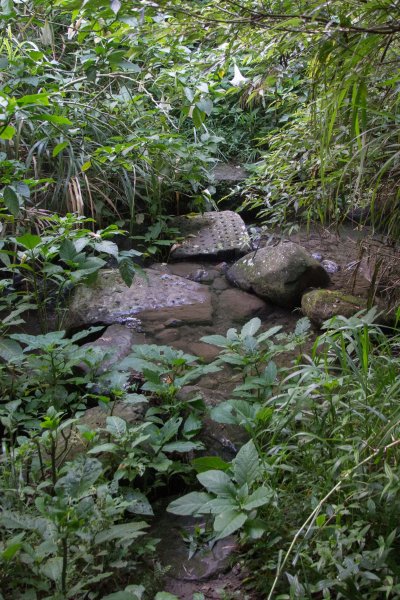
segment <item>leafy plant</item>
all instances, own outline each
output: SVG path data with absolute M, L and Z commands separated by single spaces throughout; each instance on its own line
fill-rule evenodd
M 211 514 L 214 518 L 212 539 L 215 541 L 228 536 L 241 529 L 244 536 L 254 540 L 262 536 L 265 530 L 265 523 L 257 517 L 259 508 L 266 505 L 274 505 L 274 492 L 268 485 L 259 483 L 263 475 L 263 471 L 255 444 L 251 441 L 242 447 L 230 465 L 226 464 L 224 470 L 211 470 L 200 472 L 196 477 L 208 492 L 192 492 L 170 503 L 167 510 L 173 514 L 197 516 Z
M 66 298 L 72 287 L 78 283 L 92 281 L 106 264 L 106 258 L 116 260 L 122 276 L 127 285 L 131 285 L 134 275 L 139 268 L 133 263 L 132 258 L 141 254 L 135 250 L 119 251 L 118 247 L 110 238 L 123 232 L 114 225 L 96 233 L 81 227 L 91 219 L 80 218 L 70 214 L 65 217 L 54 215 L 48 218 L 48 225 L 41 235 L 29 233 L 4 238 L 0 245 L 0 259 L 3 265 L 1 272 L 12 275 L 12 279 L 5 284 L 7 294 L 3 302 L 4 309 L 10 305 L 9 295 L 15 304 L 11 315 L 7 316 L 6 324 L 11 318 L 14 325 L 21 321 L 21 314 L 27 310 L 36 310 L 42 330 L 47 330 L 52 311 L 56 314 L 59 324 L 62 323 Z

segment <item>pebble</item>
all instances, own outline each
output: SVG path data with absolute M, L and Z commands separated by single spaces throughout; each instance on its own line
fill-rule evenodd
M 311 256 L 316 260 L 320 262 L 321 262 L 323 258 L 322 254 L 315 252 L 316 253 L 312 253 Z
M 337 272 L 341 270 L 341 267 L 336 262 L 329 260 L 322 260 L 321 264 L 327 273 L 332 274 Z

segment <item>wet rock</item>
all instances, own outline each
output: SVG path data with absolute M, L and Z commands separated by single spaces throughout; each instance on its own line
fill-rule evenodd
M 188 345 L 188 352 L 197 356 L 207 363 L 213 361 L 218 355 L 221 349 L 216 346 L 202 342 L 194 342 Z
M 215 279 L 213 283 L 212 288 L 217 291 L 221 291 L 225 290 L 229 288 L 229 285 L 225 278 L 223 278 L 219 277 Z
M 118 402 L 112 407 L 111 406 L 104 408 L 99 406 L 87 409 L 74 426 L 69 430 L 64 430 L 67 439 L 66 450 L 64 454 L 62 450 L 64 440 L 60 438 L 57 451 L 63 461 L 70 460 L 87 449 L 88 442 L 83 435 L 84 431 L 97 430 L 105 428 L 107 416 L 110 416 L 111 407 L 113 416 L 117 416 L 123 419 L 128 423 L 133 423 L 142 421 L 147 403 L 127 404 L 122 402 Z M 102 432 L 101 436 L 105 439 L 108 434 Z
M 95 323 L 104 323 L 109 324 L 138 322 L 138 319 L 164 323 L 172 318 L 189 323 L 212 323 L 212 309 L 210 293 L 207 287 L 183 278 L 150 269 L 145 269 L 146 277 L 136 277 L 132 287 L 127 287 L 116 270 L 105 270 L 100 273 L 96 282 L 93 286 L 81 285 L 76 289 L 69 307 L 68 326 L 72 328 Z
M 176 329 L 172 329 L 168 328 L 160 332 L 155 335 L 156 340 L 162 344 L 170 344 L 175 341 L 180 337 L 179 331 Z
M 247 172 L 242 166 L 229 163 L 219 163 L 213 171 L 213 176 L 216 183 L 225 182 L 233 183 L 238 182 L 245 180 L 247 176 Z
M 325 259 L 321 263 L 323 267 L 327 273 L 332 274 L 337 272 L 340 271 L 341 267 L 335 262 L 334 261 Z
M 321 326 L 323 322 L 337 315 L 341 315 L 347 318 L 350 317 L 367 306 L 367 300 L 336 291 L 326 290 L 313 290 L 303 295 L 301 305 L 303 313 L 317 326 Z
M 223 572 L 229 568 L 229 559 L 238 546 L 234 536 L 229 536 L 222 540 L 217 541 L 211 549 L 206 545 L 195 552 L 192 558 L 188 559 L 189 549 L 183 538 L 182 531 L 187 538 L 194 537 L 196 529 L 204 527 L 205 519 L 178 516 L 166 512 L 162 517 L 157 519 L 152 526 L 151 533 L 160 540 L 157 546 L 157 557 L 163 566 L 169 566 L 168 577 L 179 580 L 188 581 L 199 581 L 206 580 Z
M 329 282 L 329 276 L 320 264 L 308 254 L 306 250 L 298 245 L 290 242 L 271 247 L 260 248 L 257 252 L 252 252 L 239 260 L 227 271 L 227 277 L 229 281 L 246 291 L 252 291 L 257 295 L 278 305 L 289 308 L 299 306 L 302 294 L 308 287 L 325 287 Z
M 112 415 L 117 416 L 123 419 L 128 423 L 133 423 L 141 420 L 143 416 L 144 412 L 145 403 L 129 404 L 121 402 L 116 402 L 112 410 Z M 83 416 L 79 420 L 80 425 L 85 425 L 91 429 L 96 429 L 105 427 L 106 419 L 110 414 L 110 410 L 104 410 L 102 407 L 98 406 L 86 410 Z
M 312 258 L 313 258 L 319 262 L 322 262 L 323 258 L 322 254 L 318 252 L 314 252 L 311 254 Z
M 194 273 L 189 274 L 188 278 L 193 281 L 200 283 L 212 283 L 217 273 L 216 271 L 210 271 L 202 269 L 199 269 Z
M 272 310 L 265 301 L 258 297 L 243 291 L 236 289 L 227 289 L 220 294 L 219 299 L 219 311 L 225 311 L 233 321 L 240 322 L 245 321 L 255 316 L 265 316 Z
M 225 274 L 229 268 L 229 264 L 226 262 L 221 262 L 215 266 L 216 270 L 220 272 Z
M 204 268 L 201 264 L 192 262 L 184 261 L 186 262 L 171 263 L 168 267 L 171 274 L 176 275 L 182 277 L 189 278 L 191 274 L 195 273 L 197 271 L 204 269 Z
M 218 456 L 227 461 L 231 461 L 235 456 L 242 445 L 248 441 L 249 437 L 243 428 L 237 425 L 217 423 L 217 422 L 208 417 L 203 417 L 203 427 L 199 435 L 199 439 L 203 442 L 205 449 L 203 453 L 206 456 Z M 198 385 L 184 387 L 178 392 L 177 397 L 181 402 L 196 396 L 201 396 L 206 406 L 211 408 L 221 403 L 230 397 L 229 392 L 223 392 L 211 389 L 204 388 Z
M 184 324 L 183 321 L 176 319 L 172 318 L 165 321 L 164 326 L 168 328 L 175 328 L 180 327 Z
M 146 340 L 144 335 L 119 324 L 114 324 L 106 328 L 101 336 L 96 341 L 84 344 L 83 348 L 92 348 L 100 360 L 97 370 L 98 374 L 104 372 L 129 354 L 133 345 L 144 344 Z M 87 371 L 88 367 L 82 362 L 81 367 L 83 371 Z
M 187 259 L 195 257 L 211 258 L 215 259 L 241 255 L 249 250 L 249 237 L 244 223 L 240 216 L 232 211 L 222 211 L 220 212 L 209 212 L 191 217 L 182 217 L 176 220 L 176 224 L 182 232 L 184 239 L 178 247 L 171 252 L 171 258 L 176 259 Z

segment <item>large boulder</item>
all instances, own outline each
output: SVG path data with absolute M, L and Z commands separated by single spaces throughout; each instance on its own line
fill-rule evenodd
M 335 316 L 340 315 L 349 318 L 361 310 L 367 308 L 367 302 L 365 299 L 350 295 L 345 294 L 341 292 L 329 290 L 313 290 L 303 295 L 301 303 L 301 307 L 304 314 L 316 325 L 320 327 L 323 322 Z
M 117 323 L 134 326 L 139 321 L 163 322 L 174 319 L 187 323 L 212 323 L 212 317 L 211 297 L 207 287 L 187 279 L 151 269 L 144 269 L 144 276 L 136 276 L 131 287 L 126 286 L 117 270 L 105 270 L 100 272 L 96 282 L 92 285 L 81 285 L 75 291 L 69 307 L 68 326 L 74 328 L 96 323 L 112 324 Z
M 329 276 L 319 262 L 312 258 L 305 249 L 298 245 L 290 242 L 285 242 L 273 247 L 268 246 L 248 254 L 236 262 L 227 272 L 227 277 L 230 282 L 246 291 L 250 291 L 263 298 L 283 307 L 292 308 L 300 305 L 301 295 L 309 287 L 325 287 L 329 282 Z
M 220 212 L 206 212 L 201 215 L 179 217 L 174 223 L 178 226 L 184 237 L 183 241 L 176 245 L 171 252 L 171 259 L 191 259 L 195 258 L 222 259 L 245 254 L 250 249 L 250 240 L 244 223 L 241 217 L 233 211 L 222 211 Z

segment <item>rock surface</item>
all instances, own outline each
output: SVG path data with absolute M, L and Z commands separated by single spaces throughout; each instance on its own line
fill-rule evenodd
M 206 286 L 176 276 L 150 269 L 145 269 L 146 278 L 137 275 L 131 287 L 127 287 L 116 270 L 105 270 L 101 272 L 95 284 L 91 286 L 80 285 L 74 293 L 69 309 L 68 326 L 72 328 L 96 323 L 115 324 L 113 323 L 139 324 L 138 319 L 143 320 L 162 322 L 172 318 L 187 323 L 210 323 L 212 319 L 212 309 L 210 293 Z
M 271 312 L 271 308 L 265 301 L 258 297 L 238 289 L 225 289 L 219 296 L 218 302 L 220 312 L 225 311 L 234 322 L 243 322 L 257 316 L 266 316 Z
M 325 287 L 329 282 L 329 276 L 320 264 L 308 254 L 306 250 L 297 244 L 289 242 L 272 247 L 265 247 L 246 255 L 235 263 L 227 272 L 227 277 L 229 281 L 246 291 L 252 291 L 259 296 L 283 307 L 291 308 L 299 306 L 302 294 L 308 287 Z
M 197 257 L 217 259 L 241 255 L 247 252 L 250 247 L 248 234 L 244 223 L 240 216 L 232 211 L 223 211 L 219 212 L 209 212 L 191 217 L 180 217 L 175 222 L 185 238 L 171 253 L 171 258 L 176 259 L 191 259 Z
M 101 359 L 97 371 L 98 373 L 102 373 L 129 354 L 133 345 L 142 344 L 146 343 L 144 335 L 119 324 L 113 324 L 106 328 L 103 334 L 96 341 L 84 344 L 83 348 L 92 348 L 97 355 Z M 85 372 L 87 369 L 86 365 L 82 364 L 82 368 Z
M 230 183 L 234 183 L 239 182 L 245 180 L 248 175 L 248 173 L 242 166 L 229 163 L 219 163 L 213 171 L 213 176 L 216 183 L 225 182 Z
M 363 309 L 367 307 L 367 302 L 365 299 L 356 297 L 351 295 L 347 295 L 338 291 L 324 290 L 313 290 L 303 295 L 301 305 L 303 313 L 317 326 L 321 326 L 323 322 L 335 316 L 340 315 L 348 318 Z
M 195 528 L 204 527 L 205 521 L 197 518 L 177 516 L 166 512 L 162 517 L 156 520 L 151 531 L 155 537 L 161 538 L 157 546 L 158 559 L 163 566 L 169 566 L 168 576 L 174 579 L 188 581 L 201 581 L 217 575 L 229 568 L 229 558 L 237 548 L 237 542 L 233 536 L 217 541 L 211 549 L 206 546 L 196 552 L 192 558 L 188 559 L 188 547 L 182 536 L 182 530 L 188 537 L 195 535 Z

